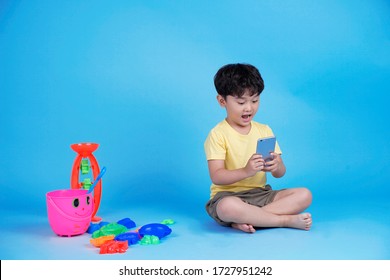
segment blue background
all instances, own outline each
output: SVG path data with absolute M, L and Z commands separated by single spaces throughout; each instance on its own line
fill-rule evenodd
M 378 250 L 373 254 L 357 253 L 353 250 L 344 256 L 341 252 L 307 255 L 306 258 L 389 258 L 389 227 L 390 135 L 389 131 L 390 53 L 390 5 L 388 1 L 299 1 L 0 1 L 0 208 L 3 226 L 12 234 L 24 232 L 19 241 L 31 238 L 30 234 L 51 236 L 46 219 L 45 193 L 52 190 L 70 188 L 70 174 L 76 154 L 69 148 L 72 143 L 95 142 L 101 144 L 95 154 L 101 167 L 106 166 L 107 172 L 103 179 L 103 193 L 99 215 L 119 219 L 124 216 L 143 215 L 143 222 L 166 214 L 181 218 L 186 229 L 204 234 L 216 232 L 230 233 L 229 229 L 221 229 L 205 214 L 204 205 L 208 198 L 210 181 L 203 149 L 203 143 L 210 129 L 226 116 L 216 102 L 212 76 L 223 64 L 241 62 L 250 63 L 258 67 L 265 81 L 265 90 L 261 96 L 261 106 L 255 120 L 270 125 L 279 140 L 287 170 L 285 178 L 268 180 L 276 189 L 304 185 L 312 190 L 314 197 L 312 212 L 316 226 L 342 220 L 337 227 L 356 222 L 355 232 L 365 228 L 362 239 L 375 229 L 363 222 L 376 221 L 379 228 Z M 3 258 L 61 258 L 54 254 L 13 252 L 11 248 L 2 250 Z M 285 253 L 267 256 L 271 258 L 300 258 Z M 336 236 L 331 238 L 341 243 L 349 239 Z M 203 258 L 195 253 L 183 258 Z M 209 255 L 219 259 L 223 255 Z

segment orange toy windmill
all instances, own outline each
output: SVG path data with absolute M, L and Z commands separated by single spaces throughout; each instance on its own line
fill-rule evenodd
M 90 179 L 85 179 L 84 182 L 79 182 L 80 173 L 85 174 L 89 173 L 89 167 L 91 167 L 94 180 L 96 180 L 98 175 L 100 172 L 99 166 L 96 159 L 92 153 L 97 149 L 99 145 L 95 143 L 81 143 L 77 144 L 72 144 L 71 148 L 78 154 L 74 162 L 71 175 L 71 189 L 88 189 L 91 185 Z M 98 181 L 94 189 L 94 208 L 92 214 L 92 221 L 97 222 L 102 219 L 99 217 L 95 216 L 99 207 L 101 198 L 102 186 L 101 180 Z

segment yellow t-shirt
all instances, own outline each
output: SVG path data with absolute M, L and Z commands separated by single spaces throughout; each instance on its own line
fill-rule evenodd
M 215 126 L 210 132 L 204 144 L 205 151 L 207 160 L 225 160 L 225 168 L 228 170 L 233 170 L 245 167 L 250 157 L 256 152 L 257 140 L 264 137 L 275 136 L 269 126 L 252 121 L 250 132 L 246 135 L 241 134 L 235 130 L 224 120 Z M 247 178 L 230 185 L 218 185 L 212 184 L 210 188 L 211 192 L 210 197 L 212 198 L 217 192 L 224 191 L 229 191 L 236 192 L 248 190 L 259 187 L 264 187 L 266 184 L 266 172 L 258 172 L 255 176 Z M 281 154 L 280 147 L 276 141 L 275 152 Z

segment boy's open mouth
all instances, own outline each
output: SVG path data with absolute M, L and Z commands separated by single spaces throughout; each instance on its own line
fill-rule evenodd
M 249 119 L 251 116 L 251 114 L 244 114 L 246 115 L 242 115 L 242 118 L 245 120 Z

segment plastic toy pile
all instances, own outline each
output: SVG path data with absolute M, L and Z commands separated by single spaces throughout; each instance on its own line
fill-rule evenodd
M 98 163 L 93 153 L 97 149 L 100 144 L 87 142 L 85 143 L 72 144 L 71 147 L 77 154 L 72 168 L 71 179 L 71 190 L 57 190 L 46 193 L 47 208 L 49 223 L 53 231 L 59 236 L 65 236 L 69 237 L 83 234 L 86 232 L 92 235 L 90 242 L 93 246 L 100 248 L 99 254 L 107 254 L 122 253 L 126 252 L 130 245 L 139 244 L 146 245 L 159 244 L 161 239 L 173 232 L 167 225 L 174 224 L 173 220 L 167 219 L 160 223 L 147 224 L 136 230 L 131 230 L 136 227 L 136 223 L 127 217 L 115 223 L 101 222 L 101 218 L 96 216 L 100 204 L 102 188 L 102 183 L 101 179 L 107 170 L 104 166 L 100 171 Z M 80 183 L 80 176 L 88 176 L 89 172 L 93 179 L 87 177 Z
M 126 252 L 130 245 L 140 244 L 143 245 L 152 245 L 159 244 L 161 239 L 169 235 L 172 231 L 168 225 L 174 224 L 174 221 L 170 219 L 165 220 L 160 223 L 155 223 L 147 224 L 135 230 L 130 230 L 136 227 L 135 222 L 128 218 L 125 218 L 115 223 L 101 222 L 97 224 L 95 223 L 91 223 L 87 231 L 88 233 L 93 234 L 89 242 L 94 246 L 100 248 L 99 254 L 107 254 L 122 253 Z

